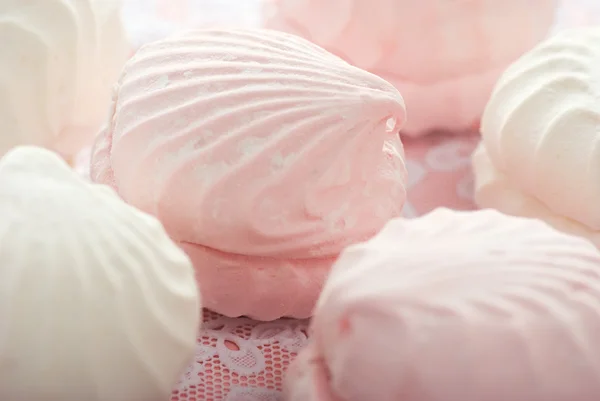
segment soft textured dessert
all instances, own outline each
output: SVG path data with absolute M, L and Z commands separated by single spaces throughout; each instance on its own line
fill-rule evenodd
M 1 0 L 0 5 L 0 36 L 2 40 L 2 48 L 0 52 L 0 156 L 13 147 L 19 145 L 35 145 L 47 147 L 61 153 L 66 159 L 72 159 L 76 152 L 92 141 L 105 118 L 110 100 L 110 91 L 130 51 L 120 19 L 120 0 Z
M 156 219 L 126 204 L 108 187 L 89 183 L 75 174 L 59 156 L 45 149 L 33 147 L 17 147 L 6 154 L 0 163 L 0 400 L 5 401 L 163 401 L 169 399 L 172 387 L 193 357 L 201 313 L 198 289 L 190 260 L 171 240 Z
M 411 135 L 419 135 L 434 129 L 462 130 L 477 124 L 495 82 L 507 65 L 531 48 L 548 34 L 554 20 L 557 0 L 460 0 L 433 0 L 417 2 L 410 0 L 267 0 L 266 26 L 303 36 L 359 67 L 377 74 L 396 85 L 406 101 L 408 118 L 402 132 Z
M 115 91 L 109 123 L 99 136 L 92 157 L 91 176 L 94 181 L 112 185 L 127 202 L 158 217 L 170 234 L 187 252 L 197 269 L 205 307 L 229 316 L 248 315 L 265 321 L 284 316 L 309 317 L 331 263 L 347 245 L 367 239 L 379 231 L 389 219 L 399 216 L 404 202 L 406 177 L 403 148 L 397 134 L 406 117 L 402 97 L 394 87 L 382 79 L 349 64 L 302 38 L 270 30 L 202 30 L 189 32 L 145 46 L 127 64 Z
M 482 207 L 495 208 L 507 214 L 541 218 L 559 229 L 586 237 L 600 247 L 600 117 L 599 96 L 600 28 L 582 28 L 565 31 L 547 40 L 509 67 L 497 84 L 483 117 L 481 129 L 482 141 L 473 158 L 476 181 L 476 201 Z
M 284 400 L 289 401 L 396 401 L 400 400 L 423 401 L 584 401 L 600 399 L 600 338 L 600 252 L 586 240 L 563 233 L 538 220 L 507 216 L 494 211 L 461 212 L 439 209 L 423 217 L 411 220 L 395 219 L 370 241 L 349 247 L 335 264 L 318 303 L 312 325 L 312 344 L 303 351 L 288 373 Z

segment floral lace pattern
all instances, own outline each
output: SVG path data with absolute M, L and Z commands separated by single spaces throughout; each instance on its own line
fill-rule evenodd
M 228 318 L 206 311 L 204 315 L 204 327 L 199 337 L 195 359 L 176 386 L 171 401 L 278 401 L 284 373 L 289 364 L 308 340 L 307 328 L 308 321 L 283 319 L 275 322 L 258 322 L 243 318 Z
M 174 390 L 171 401 L 281 401 L 280 391 L 285 370 L 308 340 L 308 322 L 286 319 L 273 322 L 258 322 L 243 318 L 235 319 L 224 317 L 205 311 L 203 328 L 199 336 L 195 359 L 182 377 Z M 470 170 L 470 155 L 478 140 L 477 133 L 459 135 L 443 133 L 415 140 L 404 140 L 409 174 L 409 199 L 404 210 L 406 217 L 414 217 L 440 206 L 464 210 L 473 209 L 473 177 Z M 220 24 L 249 27 L 260 25 L 260 0 L 124 0 L 124 21 L 135 46 L 163 37 L 179 29 Z M 600 3 L 596 0 L 564 0 L 567 5 L 560 8 L 558 26 L 591 24 L 600 20 Z M 86 175 L 90 157 L 86 150 L 76 162 L 82 175 Z

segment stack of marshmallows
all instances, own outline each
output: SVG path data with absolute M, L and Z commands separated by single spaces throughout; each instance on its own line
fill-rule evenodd
M 260 320 L 313 317 L 311 342 L 289 371 L 283 395 L 290 401 L 507 401 L 587 401 L 600 399 L 600 125 L 599 87 L 600 27 L 565 31 L 542 42 L 552 23 L 555 1 L 429 0 L 418 6 L 408 0 L 280 1 L 271 4 L 266 29 L 191 30 L 145 46 L 126 62 L 128 49 L 116 2 L 99 0 L 8 0 L 0 3 L 0 29 L 8 39 L 0 54 L 0 284 L 0 401 L 164 401 L 193 354 L 203 307 L 233 317 L 245 315 Z M 432 129 L 460 129 L 479 124 L 482 140 L 473 157 L 478 205 L 494 209 L 462 213 L 440 208 L 418 219 L 401 218 L 408 183 L 401 135 L 424 135 Z M 73 155 L 94 137 L 89 183 L 72 170 Z

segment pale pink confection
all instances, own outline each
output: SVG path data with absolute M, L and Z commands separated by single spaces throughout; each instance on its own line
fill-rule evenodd
M 396 85 L 405 99 L 409 118 L 402 132 L 411 135 L 419 135 L 438 128 L 460 130 L 477 123 L 496 80 L 506 66 L 546 36 L 553 25 L 557 0 L 431 0 L 425 1 L 403 0 L 269 0 L 264 23 L 267 27 L 295 33 L 307 38 L 358 66 L 379 75 Z
M 370 241 L 347 248 L 334 266 L 316 308 L 312 324 L 311 345 L 303 351 L 289 371 L 284 392 L 286 401 L 455 401 L 590 401 L 600 398 L 600 252 L 586 240 L 563 233 L 538 220 L 508 216 L 492 210 L 465 212 L 437 209 L 429 214 L 413 220 L 395 219 Z
M 406 175 L 403 148 L 397 134 L 405 118 L 404 102 L 397 90 L 383 79 L 352 66 L 302 38 L 270 30 L 203 30 L 184 33 L 143 47 L 126 66 L 115 92 L 109 124 L 97 140 L 92 159 L 92 180 L 112 185 L 127 202 L 159 218 L 172 237 L 184 248 L 195 264 L 205 306 L 228 316 L 248 315 L 263 321 L 285 316 L 309 317 L 332 262 L 346 246 L 367 239 L 377 233 L 389 219 L 399 216 L 406 196 Z

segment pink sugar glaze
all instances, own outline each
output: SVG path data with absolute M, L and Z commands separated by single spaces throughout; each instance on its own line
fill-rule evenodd
M 209 30 L 193 31 L 143 47 L 126 66 L 116 90 L 108 126 L 100 135 L 92 152 L 91 180 L 111 185 L 129 203 L 159 218 L 173 239 L 187 250 L 196 268 L 204 305 L 227 316 L 247 315 L 264 321 L 284 316 L 308 318 L 330 266 L 346 245 L 366 240 L 378 232 L 389 219 L 400 216 L 406 195 L 406 173 L 403 148 L 397 133 L 405 119 L 404 101 L 396 89 L 381 78 L 352 66 L 302 38 L 279 32 L 264 30 Z
M 374 73 L 395 84 L 405 99 L 409 116 L 402 133 L 415 136 L 423 134 L 435 129 L 462 130 L 479 120 L 496 80 L 507 66 L 545 37 L 553 25 L 557 1 L 553 0 L 460 0 L 432 0 L 417 2 L 413 0 L 271 0 L 266 2 L 265 13 L 266 27 L 293 33 L 307 38 L 351 63 Z

